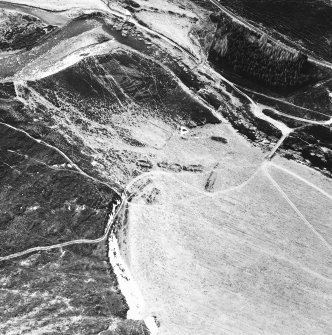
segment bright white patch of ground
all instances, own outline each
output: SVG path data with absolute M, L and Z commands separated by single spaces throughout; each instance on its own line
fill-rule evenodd
M 143 298 L 137 285 L 133 280 L 129 270 L 122 258 L 120 252 L 118 243 L 115 235 L 113 233 L 109 239 L 109 257 L 110 263 L 117 278 L 122 294 L 125 296 L 129 309 L 127 313 L 127 318 L 130 319 L 138 320 L 142 319 L 142 311 L 144 304 Z
M 196 17 L 196 16 L 193 12 L 193 4 L 189 2 L 185 1 L 153 0 L 135 0 L 135 2 L 139 4 L 142 8 L 146 8 L 157 9 L 160 11 L 166 12 L 170 11 L 176 13 L 185 15 L 191 17 Z
M 227 124 L 223 123 L 218 125 L 207 125 L 189 131 L 185 139 L 181 139 L 180 132 L 169 140 L 168 145 L 159 153 L 161 160 L 165 160 L 171 163 L 174 162 L 184 166 L 193 165 L 201 165 L 203 169 L 202 173 L 185 172 L 176 174 L 176 178 L 184 181 L 204 191 L 204 188 L 212 172 L 215 176 L 211 176 L 211 192 L 215 192 L 239 185 L 244 182 L 253 175 L 264 159 L 264 155 L 259 149 L 253 148 L 242 138 L 236 135 L 231 127 Z M 229 142 L 226 144 L 212 140 L 211 136 L 220 136 L 224 138 Z
M 25 13 L 36 17 L 48 24 L 59 26 L 65 25 L 69 21 L 69 17 L 73 17 L 77 15 L 78 9 L 72 9 L 65 13 L 56 13 L 56 14 L 46 10 L 42 10 L 37 8 L 31 7 L 27 7 L 23 5 L 17 5 L 13 2 L 14 3 L 4 2 L 5 3 L 0 2 L 0 8 L 1 8 L 15 12 Z
M 14 76 L 16 80 L 24 80 L 31 79 L 38 80 L 59 72 L 77 63 L 87 57 L 108 52 L 113 48 L 113 40 L 100 44 L 99 44 L 98 39 L 103 33 L 99 27 L 92 30 L 81 34 L 72 38 L 62 41 L 47 52 L 30 63 Z
M 158 177 L 158 187 L 162 194 L 173 194 L 173 198 L 161 196 L 156 205 L 132 204 L 129 211 L 128 249 L 127 256 L 132 271 L 146 301 L 146 313 L 154 313 L 161 322 L 160 334 L 254 334 L 323 334 L 332 327 L 329 311 L 332 307 L 331 295 L 332 291 L 331 252 L 301 220 L 261 170 L 251 181 L 240 188 L 212 198 L 204 196 L 190 188 L 175 182 L 166 176 Z M 187 196 L 183 201 L 177 197 L 178 191 Z M 321 206 L 318 201 L 312 206 Z
M 78 7 L 82 9 L 92 9 L 107 10 L 107 6 L 100 0 L 50 0 L 46 1 L 34 0 L 7 0 L 7 2 L 15 4 L 20 4 L 37 7 L 44 9 L 53 10 L 57 11 L 58 10 L 64 10 Z
M 149 26 L 153 30 L 158 32 L 167 37 L 189 51 L 197 55 L 201 54 L 197 46 L 189 36 L 191 29 L 194 24 L 189 17 L 181 17 L 161 12 L 157 12 L 143 11 L 135 14 L 135 16 Z
M 115 274 L 116 274 L 120 289 L 125 298 L 128 305 L 129 309 L 127 313 L 127 318 L 130 319 L 139 320 L 144 319 L 146 325 L 149 330 L 151 335 L 158 335 L 159 327 L 157 326 L 156 319 L 152 316 L 148 316 L 144 318 L 145 303 L 139 288 L 136 283 L 133 279 L 129 269 L 122 258 L 120 251 L 118 242 L 116 237 L 113 233 L 109 239 L 109 260 Z
M 172 135 L 172 129 L 164 124 L 160 126 L 154 121 L 144 120 L 144 121 L 137 123 L 130 127 L 128 127 L 132 137 L 145 144 L 153 147 L 159 149 L 166 145 L 168 141 Z
M 145 319 L 144 320 L 146 325 L 150 332 L 150 335 L 157 335 L 159 332 L 159 328 L 156 323 L 156 321 L 154 317 L 149 317 Z
M 258 118 L 266 121 L 273 125 L 282 132 L 283 135 L 287 135 L 292 131 L 291 128 L 290 128 L 283 123 L 272 118 L 264 114 L 263 111 L 264 109 L 268 109 L 270 107 L 260 104 L 254 104 L 256 105 L 251 105 L 251 110 L 256 117 Z

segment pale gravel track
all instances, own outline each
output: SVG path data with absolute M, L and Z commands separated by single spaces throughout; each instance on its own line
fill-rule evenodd
M 273 185 L 279 192 L 287 202 L 293 209 L 298 215 L 301 219 L 308 227 L 323 243 L 330 251 L 332 251 L 332 247 L 325 239 L 312 225 L 305 217 L 290 199 L 280 186 L 274 179 L 267 170 L 266 165 L 263 165 L 263 170 Z
M 87 239 L 82 239 L 56 244 L 51 246 L 37 247 L 30 249 L 4 257 L 0 257 L 0 261 L 10 260 L 33 252 L 49 250 L 77 244 L 97 244 L 107 239 L 110 230 L 113 223 L 126 201 L 125 196 L 122 194 L 122 200 L 116 212 L 108 222 L 105 233 L 101 238 L 91 240 Z M 36 139 L 25 131 L 14 127 L 0 121 L 0 124 L 4 125 L 10 128 L 23 133 L 30 138 L 37 142 L 55 150 L 62 156 L 80 173 L 86 177 L 104 185 L 111 187 L 106 183 L 102 182 L 87 174 L 64 153 L 60 150 L 42 140 Z M 331 250 L 331 246 L 325 240 L 311 225 L 305 218 L 303 215 L 289 199 L 288 197 L 270 175 L 265 168 L 267 175 L 273 184 L 302 219 L 328 247 Z M 292 172 L 277 165 L 273 164 L 276 168 L 281 169 L 313 187 L 322 193 L 330 199 L 332 199 L 332 196 L 308 181 Z M 179 48 L 184 52 L 197 61 L 197 57 L 192 54 L 170 39 L 161 34 L 157 33 L 158 36 Z M 110 9 L 114 15 L 125 17 L 127 21 L 131 22 L 148 32 L 156 34 L 156 32 L 139 24 L 134 20 L 132 18 L 128 20 L 129 17 L 119 13 L 116 13 Z M 221 76 L 224 82 L 226 82 L 242 95 L 246 97 L 251 103 L 256 104 L 247 94 L 235 86 L 232 82 Z M 272 157 L 287 136 L 283 135 L 271 152 L 268 157 L 272 158 Z M 209 0 L 233 18 L 239 20 L 234 14 L 227 10 L 215 1 L 213 0 Z M 146 173 L 136 178 L 127 185 L 126 190 L 144 176 L 146 178 Z M 258 31 L 255 27 L 245 22 L 245 25 L 249 28 Z M 312 61 L 321 65 L 326 66 L 326 64 L 316 60 L 310 59 Z M 207 192 L 198 192 L 205 196 L 212 196 Z M 332 68 L 332 64 L 328 64 L 327 67 Z M 161 173 L 159 170 L 158 174 L 170 174 L 168 173 Z M 113 189 L 119 196 L 119 192 Z M 197 191 L 199 191 L 196 188 L 192 187 Z M 294 105 L 294 107 L 302 107 Z M 187 187 L 189 185 L 185 183 Z M 249 179 L 253 177 L 252 175 Z
M 42 246 L 31 248 L 21 252 L 2 257 L 0 257 L 0 261 L 8 260 L 23 256 L 34 252 L 41 251 L 45 251 L 57 248 L 59 248 L 76 244 L 95 244 L 99 243 L 103 241 L 107 238 L 113 222 L 116 218 L 122 207 L 125 201 L 125 198 L 123 194 L 121 195 L 119 191 L 115 189 L 106 183 L 99 180 L 91 176 L 86 173 L 76 164 L 63 152 L 55 146 L 51 145 L 40 139 L 36 139 L 27 132 L 22 129 L 20 129 L 3 122 L 0 122 L 0 124 L 21 133 L 25 134 L 29 138 L 40 144 L 41 144 L 56 151 L 70 163 L 76 170 L 80 174 L 87 178 L 92 180 L 97 183 L 105 185 L 118 195 L 122 200 L 118 208 L 115 213 L 111 215 L 106 227 L 104 235 L 99 238 L 95 239 L 80 239 L 61 243 L 49 246 Z
M 324 121 L 316 121 L 297 117 L 279 112 L 279 114 L 292 118 L 297 119 L 301 121 L 314 123 L 321 124 L 331 124 L 332 122 L 332 116 L 327 114 L 309 109 L 305 107 L 299 106 L 287 101 L 258 92 L 245 87 L 239 86 L 238 87 L 242 89 L 250 92 L 254 94 L 259 95 L 272 100 L 277 101 L 284 104 L 310 112 L 318 114 L 325 116 L 330 117 L 330 120 Z
M 271 162 L 270 165 L 288 174 L 289 174 L 295 178 L 299 179 L 300 180 L 318 191 L 331 200 L 332 200 L 332 195 L 328 193 L 319 187 L 315 185 L 309 181 L 295 173 L 275 163 Z
M 89 175 L 85 172 L 75 163 L 69 158 L 66 154 L 56 147 L 40 139 L 36 139 L 23 129 L 17 128 L 6 123 L 0 121 L 0 125 L 3 125 L 18 132 L 25 134 L 26 136 L 36 142 L 54 150 L 58 152 L 61 156 L 65 158 L 69 164 L 73 166 L 79 173 L 87 178 L 92 180 L 98 183 L 106 186 L 113 190 L 118 196 L 121 196 L 120 191 L 115 189 L 114 186 L 109 185 L 105 182 L 101 181 L 96 178 Z
M 289 135 L 289 133 L 285 133 L 287 134 L 283 134 L 282 136 L 276 144 L 272 149 L 268 155 L 267 154 L 267 159 L 270 160 L 273 158 L 279 148 L 283 143 L 285 140 Z
M 122 200 L 114 214 L 111 214 L 106 227 L 105 232 L 102 236 L 96 239 L 81 239 L 70 241 L 65 242 L 48 246 L 43 246 L 35 247 L 16 253 L 6 256 L 0 258 L 0 262 L 9 260 L 13 259 L 32 253 L 42 251 L 46 251 L 58 248 L 61 248 L 78 244 L 97 244 L 102 242 L 107 239 L 113 223 L 117 217 L 121 210 L 126 200 L 122 196 Z
M 151 34 L 155 34 L 156 35 L 173 46 L 179 49 L 186 54 L 196 63 L 196 67 L 200 66 L 204 67 L 207 63 L 206 58 L 201 57 L 201 60 L 195 55 L 179 44 L 170 38 L 150 28 L 144 26 L 139 23 L 136 19 L 132 17 L 131 13 L 125 14 L 114 9 L 110 7 L 110 3 L 108 3 L 108 9 L 109 13 L 113 15 L 123 19 L 127 22 L 133 23 L 134 25 Z M 256 104 L 253 99 L 252 99 L 240 89 L 232 82 L 228 80 L 220 74 L 218 74 L 222 80 L 228 84 L 239 93 L 250 101 L 253 105 L 257 105 Z M 226 9 L 214 0 L 209 0 L 221 9 L 223 10 L 234 19 L 236 18 L 239 22 L 242 22 L 241 19 L 237 18 L 230 11 Z M 253 26 L 248 23 L 248 28 L 253 29 L 257 29 Z M 39 7 L 29 6 L 38 9 L 44 9 Z M 165 66 L 158 62 L 158 64 L 165 68 Z M 301 108 L 302 107 L 294 105 L 292 106 Z M 101 1 L 106 4 L 107 1 Z M 332 122 L 332 116 L 330 121 Z M 56 10 L 53 12 L 57 12 Z
M 256 27 L 243 18 L 237 15 L 236 15 L 230 10 L 226 8 L 222 5 L 216 0 L 208 0 L 217 7 L 223 12 L 229 16 L 235 21 L 249 29 L 257 33 L 262 34 L 267 34 L 264 31 Z M 326 61 L 320 60 L 317 59 L 310 56 L 308 56 L 308 60 L 316 64 L 327 68 L 332 69 L 332 64 Z M 293 47 L 291 47 L 284 44 L 286 43 L 282 43 L 284 47 L 285 48 L 290 51 L 298 51 Z M 269 36 L 270 40 L 271 40 L 275 43 L 276 43 L 280 44 L 281 42 L 275 38 L 271 36 Z
M 281 261 L 289 264 L 309 274 L 314 277 L 326 282 L 332 282 L 332 279 L 323 275 L 318 272 L 313 270 L 299 262 L 295 260 L 277 253 L 274 253 L 267 249 L 250 242 L 246 242 L 252 247 L 256 250 Z M 256 171 L 245 181 L 239 185 L 218 192 L 212 193 L 206 192 L 207 194 L 178 201 L 177 204 L 187 202 L 196 201 L 208 197 L 210 201 L 216 201 L 216 205 L 218 205 L 216 197 L 220 194 L 227 194 L 233 191 L 239 190 L 247 185 L 260 172 L 266 174 L 270 181 L 272 181 L 269 177 L 266 167 L 272 164 L 268 161 L 264 161 Z M 129 208 L 148 208 L 149 211 L 155 211 L 166 214 L 167 216 L 168 210 L 161 205 L 146 205 L 142 204 L 128 203 Z M 289 204 L 290 202 L 292 207 L 300 217 L 303 220 L 310 226 L 310 228 L 314 229 L 309 222 L 305 219 L 303 215 L 289 199 L 287 195 L 279 188 L 277 188 L 279 192 L 282 191 L 282 195 L 287 197 L 285 199 Z M 231 225 L 229 225 L 229 228 L 241 233 L 247 235 L 246 233 L 241 230 L 238 230 Z M 140 176 L 139 180 L 140 179 L 151 173 L 147 173 Z M 173 177 L 171 173 L 163 173 L 171 177 Z M 276 187 L 274 179 L 272 185 Z M 202 191 L 195 190 L 199 193 L 202 193 Z M 273 243 L 272 241 L 268 241 L 269 243 Z M 187 212 L 184 208 L 184 212 L 187 213 Z M 321 236 L 318 232 L 317 234 Z

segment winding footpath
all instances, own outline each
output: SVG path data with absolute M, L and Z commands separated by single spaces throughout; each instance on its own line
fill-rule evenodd
M 296 117 L 291 115 L 285 114 L 284 115 L 290 118 L 292 118 L 297 119 L 301 121 L 314 123 L 321 124 L 330 124 L 332 123 L 332 119 L 331 115 L 309 109 L 305 107 L 299 106 L 285 100 L 270 96 L 263 93 L 252 90 L 251 89 L 239 86 L 242 89 L 252 93 L 281 103 L 296 108 L 306 111 L 322 115 L 330 118 L 330 120 L 324 121 L 317 121 L 306 119 Z M 282 116 L 284 114 L 280 112 L 279 112 Z
M 89 175 L 85 172 L 76 164 L 62 151 L 56 147 L 40 139 L 36 139 L 27 132 L 0 121 L 0 124 L 24 134 L 31 139 L 56 151 L 63 157 L 82 175 L 94 181 L 105 185 L 110 188 L 121 198 L 121 202 L 113 206 L 113 212 L 109 217 L 104 235 L 96 239 L 79 239 L 65 242 L 49 246 L 39 246 L 6 256 L 0 257 L 0 261 L 4 261 L 14 259 L 34 252 L 51 250 L 77 244 L 97 244 L 104 241 L 108 238 L 112 225 L 130 196 L 127 191 L 133 184 L 147 175 L 162 174 L 172 175 L 169 173 L 158 171 L 145 173 L 132 180 L 126 187 L 123 193 L 115 189 L 106 183 L 99 180 Z M 277 165 L 269 162 L 273 157 L 280 146 L 290 133 L 289 129 L 282 128 L 275 124 L 275 120 L 264 115 L 254 115 L 274 124 L 281 130 L 283 134 L 266 158 L 262 166 L 272 183 L 278 190 L 303 220 L 307 224 L 312 227 L 287 196 L 270 175 L 266 168 L 267 164 L 273 164 L 273 166 L 280 169 L 314 188 L 332 200 L 332 196 L 326 192 L 305 179 L 292 172 Z M 173 46 L 179 48 L 194 60 L 199 61 L 197 57 L 171 39 L 157 32 L 138 23 L 130 14 L 125 14 L 114 10 L 109 7 L 110 13 L 126 20 L 134 24 L 147 32 L 155 34 L 169 43 Z M 238 17 L 214 0 L 209 0 L 220 9 L 237 21 L 244 25 L 250 29 L 262 33 L 261 31 L 241 18 Z M 248 100 L 256 113 L 260 107 L 256 102 L 233 83 L 218 73 L 220 78 Z M 293 117 L 297 120 L 316 124 L 319 122 Z M 201 192 L 200 193 L 205 196 L 212 196 L 209 192 Z M 201 65 L 203 69 L 207 65 L 205 59 Z M 331 120 L 319 124 L 331 124 Z M 314 60 L 318 64 L 322 65 L 320 61 Z M 326 66 L 332 68 L 331 63 Z M 278 113 L 287 116 L 282 113 Z
M 104 182 L 99 180 L 94 177 L 89 175 L 85 172 L 75 163 L 62 151 L 56 147 L 40 139 L 37 139 L 32 136 L 27 132 L 22 129 L 21 129 L 0 121 L 0 125 L 2 125 L 7 127 L 11 129 L 24 134 L 29 138 L 36 142 L 54 150 L 58 152 L 62 157 L 66 159 L 68 163 L 76 169 L 79 173 L 87 178 L 92 180 L 100 184 L 102 184 L 108 187 L 114 191 L 117 195 L 121 197 L 121 195 L 120 191 L 115 189 L 114 186 L 110 186 L 110 185 Z
M 119 190 L 117 190 L 113 187 L 108 184 L 97 179 L 89 175 L 85 172 L 76 164 L 62 151 L 56 147 L 40 139 L 36 139 L 27 132 L 22 129 L 20 129 L 3 122 L 0 122 L 0 124 L 9 128 L 15 131 L 25 134 L 29 138 L 36 142 L 54 150 L 67 160 L 68 163 L 75 168 L 77 172 L 85 177 L 90 179 L 97 183 L 105 185 L 118 195 L 121 199 L 121 202 L 113 205 L 113 212 L 110 216 L 106 226 L 104 235 L 96 239 L 80 239 L 61 243 L 49 246 L 40 246 L 28 249 L 27 250 L 9 255 L 8 256 L 0 257 L 0 262 L 12 259 L 26 255 L 34 252 L 51 250 L 52 249 L 59 248 L 76 244 L 97 244 L 107 239 L 108 235 L 113 223 L 122 209 L 124 204 L 126 200 L 124 192 L 121 194 Z
M 110 215 L 105 231 L 104 235 L 99 238 L 95 239 L 81 239 L 70 241 L 65 242 L 49 246 L 40 246 L 28 249 L 24 251 L 16 253 L 6 256 L 0 258 L 0 262 L 9 260 L 23 256 L 32 253 L 42 251 L 46 251 L 58 248 L 60 248 L 77 244 L 97 244 L 102 242 L 107 239 L 111 228 L 113 223 L 122 209 L 125 202 L 124 197 L 120 203 L 121 204 L 113 205 L 113 211 L 115 208 L 115 212 Z

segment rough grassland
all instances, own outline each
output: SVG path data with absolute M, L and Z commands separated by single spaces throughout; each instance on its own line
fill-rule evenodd
M 331 201 L 319 192 L 313 191 L 312 187 L 292 177 L 279 176 L 268 162 L 256 165 L 256 173 L 246 183 L 237 182 L 238 187 L 204 192 L 199 182 L 193 182 L 192 174 L 157 174 L 149 176 L 150 183 L 138 191 L 128 207 L 129 211 L 124 219 L 124 229 L 119 233 L 123 252 L 145 299 L 145 312 L 158 314 L 163 321 L 160 334 L 257 334 L 263 330 L 269 333 L 322 334 L 331 328 L 328 311 L 332 308 L 331 293 L 331 248 L 321 240 L 291 206 L 269 177 L 269 173 L 295 203 L 301 191 L 303 205 L 299 209 L 308 220 L 313 219 L 303 207 L 313 208 L 323 216 L 328 217 L 327 206 L 331 206 Z M 228 134 L 233 151 L 212 157 L 220 163 L 219 172 L 221 177 L 225 171 L 228 179 L 232 173 L 223 168 L 222 162 L 237 154 L 240 146 L 234 147 Z M 312 223 L 326 238 L 330 238 L 330 231 L 319 227 L 318 219 Z M 322 177 L 313 174 L 310 180 L 319 182 Z M 233 174 L 235 179 L 239 171 L 234 169 Z M 197 145 L 195 154 L 199 155 L 199 150 Z M 140 186 L 147 180 L 142 178 Z M 247 150 L 249 158 L 251 150 Z

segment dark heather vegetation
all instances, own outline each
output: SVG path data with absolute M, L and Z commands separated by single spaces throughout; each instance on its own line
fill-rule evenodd
M 35 253 L 10 261 L 0 263 L 0 274 L 2 281 L 0 292 L 1 306 L 0 305 L 1 334 L 13 334 L 12 329 L 24 328 L 24 334 L 40 334 L 69 335 L 75 334 L 86 335 L 132 335 L 136 334 L 148 335 L 148 331 L 143 321 L 126 320 L 128 306 L 119 289 L 117 279 L 108 262 L 108 252 L 107 241 L 96 245 L 79 245 Z M 107 330 L 110 324 L 114 325 L 111 331 Z M 14 334 L 23 334 L 18 331 Z
M 244 92 L 258 103 L 268 106 L 281 112 L 288 115 L 296 117 L 310 120 L 321 121 L 328 121 L 331 117 L 328 115 L 332 113 L 331 109 L 318 108 L 321 102 L 316 98 L 312 98 L 312 105 L 316 102 L 317 106 L 316 110 L 310 109 L 311 105 L 307 106 L 307 105 L 302 106 L 296 102 L 302 97 L 302 103 L 305 98 L 310 99 L 310 94 L 313 90 L 313 88 L 307 90 L 303 90 L 297 95 L 292 95 L 288 101 L 292 104 L 288 104 L 286 100 L 277 100 L 270 97 L 262 95 L 258 93 L 253 92 L 245 88 L 241 88 Z M 328 93 L 325 88 L 326 95 Z M 322 86 L 321 90 L 325 89 Z
M 308 125 L 307 123 L 290 118 L 281 114 L 279 114 L 273 111 L 268 109 L 264 109 L 262 112 L 266 115 L 285 124 L 286 125 L 291 128 L 297 128 L 299 127 Z
M 55 26 L 47 25 L 43 24 L 40 20 L 35 17 L 28 15 L 17 13 L 10 12 L 5 10 L 0 10 L 0 51 L 7 51 L 25 49 L 23 48 L 29 49 L 39 40 L 45 35 L 55 29 Z
M 79 173 L 56 151 L 34 141 L 22 133 L 0 124 L 0 256 L 4 256 L 38 246 L 45 246 L 82 238 L 95 239 L 103 235 L 108 216 L 111 212 L 113 204 L 117 201 L 118 197 L 112 189 L 91 179 Z
M 1 109 L 0 145 L 0 257 L 38 246 L 48 246 L 63 242 L 79 239 L 96 239 L 104 234 L 109 215 L 112 211 L 113 205 L 119 198 L 112 188 L 80 173 L 56 150 L 34 140 L 22 132 L 11 127 L 23 128 L 38 140 L 42 139 L 57 146 L 87 171 L 91 170 L 88 157 L 78 149 L 82 145 L 73 141 L 68 144 L 60 133 L 54 135 L 46 128 L 49 121 L 46 115 L 42 122 L 33 121 L 32 117 L 48 111 L 42 105 L 26 106 L 15 99 L 15 90 L 13 84 L 0 84 Z M 108 239 L 96 244 L 81 244 L 34 253 L 10 260 L 0 262 L 0 301 L 4 303 L 0 307 L 0 334 L 20 333 L 19 329 L 24 328 L 25 333 L 98 335 L 101 331 L 117 335 L 149 334 L 143 321 L 126 320 L 128 306 L 118 287 L 117 279 L 109 263 L 108 254 Z M 112 331 L 107 330 L 109 325 L 113 325 Z
M 299 128 L 285 140 L 282 150 L 287 158 L 304 160 L 312 167 L 321 171 L 326 175 L 330 177 L 332 176 L 332 129 L 329 127 L 318 125 L 314 125 L 303 128 Z
M 329 0 L 219 0 L 220 3 L 235 13 L 257 25 L 262 24 L 275 37 L 297 48 L 302 48 L 307 50 L 318 57 L 330 61 L 332 60 L 332 45 L 331 41 L 332 31 L 332 8 Z
M 308 62 L 308 57 L 302 53 L 293 53 L 269 41 L 266 35 L 261 36 L 249 31 L 244 27 L 231 21 L 230 19 L 220 16 L 214 41 L 210 50 L 210 59 L 220 65 L 230 67 L 233 71 L 258 83 L 279 91 L 283 91 L 292 88 L 292 89 L 299 88 L 315 80 L 316 79 L 311 70 L 311 66 Z

